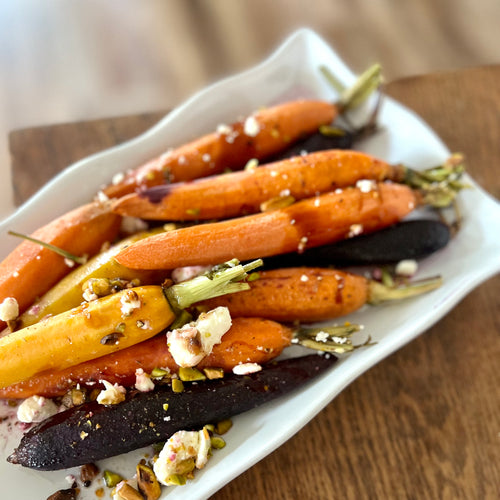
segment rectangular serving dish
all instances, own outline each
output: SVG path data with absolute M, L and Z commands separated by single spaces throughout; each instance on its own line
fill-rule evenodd
M 349 384 L 364 372 L 423 332 L 440 319 L 476 286 L 500 270 L 500 240 L 490 229 L 500 218 L 500 205 L 468 177 L 473 188 L 460 194 L 460 201 L 465 218 L 463 227 L 450 245 L 423 261 L 418 276 L 442 275 L 445 283 L 440 289 L 409 301 L 372 308 L 367 307 L 348 317 L 349 321 L 361 323 L 376 343 L 341 359 L 332 370 L 297 393 L 235 418 L 233 428 L 227 436 L 227 446 L 213 455 L 206 468 L 199 472 L 186 486 L 165 488 L 162 498 L 189 498 L 193 500 L 206 498 L 271 452 L 296 433 Z M 219 123 L 230 123 L 262 106 L 302 97 L 311 97 L 335 101 L 338 97 L 319 72 L 320 65 L 328 66 L 345 85 L 353 84 L 355 76 L 328 45 L 315 33 L 307 29 L 301 29 L 288 38 L 270 57 L 258 66 L 202 90 L 173 111 L 150 130 L 132 141 L 82 160 L 63 171 L 11 216 L 0 224 L 0 256 L 4 257 L 19 242 L 5 235 L 9 229 L 28 233 L 78 205 L 88 202 L 117 173 L 134 167 L 172 147 L 214 130 Z M 384 98 L 379 116 L 381 132 L 358 145 L 360 149 L 393 163 L 404 163 L 417 169 L 440 164 L 451 154 L 433 131 L 415 114 L 391 99 Z M 67 486 L 64 477 L 72 471 L 37 472 L 10 465 L 4 459 L 17 443 L 21 433 L 17 427 L 4 428 L 1 433 L 0 494 L 2 498 L 15 495 L 22 499 L 40 498 Z M 127 477 L 133 476 L 135 464 L 143 455 L 143 449 L 133 453 L 107 460 L 100 466 L 120 472 Z M 367 119 L 373 105 L 371 101 L 356 111 L 352 119 L 360 123 Z M 92 490 L 83 492 L 82 498 L 96 498 Z M 302 352 L 295 347 L 288 350 L 288 356 Z

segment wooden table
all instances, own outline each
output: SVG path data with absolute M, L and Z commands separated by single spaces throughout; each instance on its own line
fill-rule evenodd
M 476 289 L 430 330 L 367 372 L 348 387 L 311 422 L 287 443 L 215 494 L 211 500 L 235 499 L 388 499 L 500 499 L 500 311 L 500 277 L 496 276 Z M 451 150 L 466 153 L 471 175 L 496 198 L 500 196 L 500 66 L 469 69 L 409 78 L 389 83 L 386 92 L 416 111 L 435 129 Z M 22 202 L 59 170 L 85 156 L 137 135 L 157 121 L 164 113 L 158 113 L 20 130 L 10 133 L 15 200 Z M 493 230 L 500 234 L 500 224 Z

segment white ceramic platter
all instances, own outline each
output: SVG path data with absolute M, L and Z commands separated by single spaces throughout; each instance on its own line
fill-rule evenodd
M 349 317 L 350 321 L 363 324 L 377 344 L 359 350 L 339 362 L 325 375 L 295 394 L 235 418 L 233 429 L 226 435 L 227 447 L 216 452 L 205 469 L 197 473 L 195 479 L 182 487 L 165 488 L 163 499 L 189 498 L 193 500 L 206 498 L 289 439 L 358 376 L 427 329 L 441 318 L 476 286 L 500 270 L 500 240 L 497 232 L 492 231 L 500 219 L 500 205 L 471 180 L 474 188 L 463 192 L 460 197 L 465 220 L 461 231 L 449 246 L 422 262 L 419 276 L 443 275 L 445 285 L 432 293 L 401 303 L 363 309 Z M 356 78 L 330 47 L 313 32 L 303 29 L 295 33 L 268 59 L 253 69 L 224 80 L 201 91 L 171 113 L 145 134 L 125 144 L 85 159 L 70 167 L 54 179 L 0 226 L 0 256 L 5 256 L 18 242 L 5 235 L 9 229 L 30 232 L 70 209 L 91 199 L 102 185 L 108 182 L 114 174 L 136 166 L 174 146 L 213 130 L 219 123 L 230 123 L 262 106 L 300 97 L 312 97 L 334 100 L 338 97 L 319 73 L 319 65 L 326 65 L 348 86 Z M 391 99 L 384 99 L 379 119 L 383 132 L 360 144 L 360 148 L 391 162 L 402 162 L 415 168 L 424 168 L 442 163 L 449 155 L 449 151 L 431 129 L 417 116 Z M 8 464 L 4 459 L 17 443 L 21 431 L 4 426 L 0 446 L 0 498 L 44 499 L 58 489 L 68 487 L 64 478 L 69 472 L 36 472 Z M 108 460 L 101 465 L 130 476 L 143 452 L 138 452 Z M 356 120 L 365 120 L 374 102 L 357 111 Z M 83 492 L 82 498 L 96 498 L 94 486 Z

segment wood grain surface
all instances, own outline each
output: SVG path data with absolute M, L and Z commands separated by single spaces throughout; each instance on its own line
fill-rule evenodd
M 431 329 L 368 371 L 348 387 L 314 419 L 284 445 L 213 495 L 211 500 L 248 499 L 288 500 L 293 499 L 498 499 L 500 495 L 500 315 L 499 311 L 500 277 L 496 276 L 477 288 Z M 500 65 L 439 73 L 395 81 L 387 85 L 385 91 L 417 112 L 434 128 L 452 151 L 461 151 L 467 155 L 470 174 L 493 196 L 500 199 L 500 85 Z M 145 115 L 19 130 L 9 136 L 16 201 L 21 203 L 56 172 L 73 161 L 138 134 L 158 120 L 162 112 Z M 492 230 L 500 234 L 500 223 Z

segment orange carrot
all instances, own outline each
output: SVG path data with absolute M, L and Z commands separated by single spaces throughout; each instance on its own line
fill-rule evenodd
M 356 234 L 372 232 L 397 222 L 419 205 L 419 194 L 402 184 L 381 183 L 368 192 L 357 188 L 348 188 L 301 201 L 282 209 L 214 223 L 210 223 L 183 228 L 147 238 L 123 250 L 117 255 L 116 260 L 127 267 L 145 269 L 171 269 L 185 266 L 210 264 L 236 258 L 241 261 L 285 253 L 335 242 Z
M 125 196 L 114 203 L 113 210 L 122 215 L 161 220 L 201 220 L 227 218 L 258 212 L 262 203 L 274 198 L 289 197 L 298 200 L 336 189 L 350 186 L 363 179 L 378 181 L 389 179 L 400 182 L 404 180 L 405 170 L 403 166 L 394 166 L 361 152 L 344 150 L 329 150 L 296 157 L 262 166 L 254 169 L 214 176 L 188 183 L 165 184 Z
M 22 241 L 0 264 L 0 302 L 9 297 L 16 298 L 21 313 L 33 303 L 36 298 L 46 292 L 59 280 L 71 271 L 64 258 L 51 250 L 29 241 Z M 77 256 L 96 254 L 105 242 L 113 240 L 118 234 L 121 218 L 110 211 L 109 204 L 90 203 L 65 214 L 34 232 L 31 236 L 37 240 L 51 244 Z M 1 323 L 0 328 L 6 325 Z
M 154 368 L 168 368 L 175 373 L 178 369 L 168 349 L 165 335 L 161 334 L 150 339 L 118 352 L 101 357 L 64 370 L 51 370 L 22 382 L 0 389 L 0 398 L 25 398 L 34 395 L 42 395 L 48 397 L 62 396 L 71 388 L 79 384 L 83 387 L 91 388 L 100 386 L 99 381 L 104 379 L 112 383 L 118 383 L 129 388 L 135 384 L 135 370 L 141 368 L 149 374 Z M 268 320 L 256 318 L 236 318 L 230 329 L 222 338 L 222 342 L 214 346 L 212 353 L 199 363 L 198 368 L 217 367 L 229 371 L 238 364 L 247 362 L 264 363 L 278 356 L 291 342 L 293 331 L 287 327 Z
M 362 276 L 347 272 L 331 269 L 298 267 L 259 272 L 257 280 L 250 282 L 251 289 L 227 296 L 210 299 L 199 304 L 204 309 L 210 310 L 218 306 L 223 306 L 228 308 L 233 318 L 240 317 L 256 316 L 279 321 L 291 322 L 295 321 L 312 322 L 335 318 L 349 314 L 365 305 L 370 299 L 370 293 L 369 280 Z
M 316 131 L 321 125 L 330 124 L 339 112 L 338 106 L 329 102 L 312 100 L 299 100 L 285 103 L 258 111 L 245 120 L 232 124 L 228 129 L 219 127 L 219 131 L 202 137 L 170 151 L 146 163 L 135 170 L 126 174 L 123 180 L 104 189 L 105 194 L 111 198 L 119 197 L 132 192 L 139 187 L 147 187 L 169 182 L 186 181 L 219 173 L 227 169 L 242 169 L 251 158 L 262 160 L 284 150 L 293 142 Z

